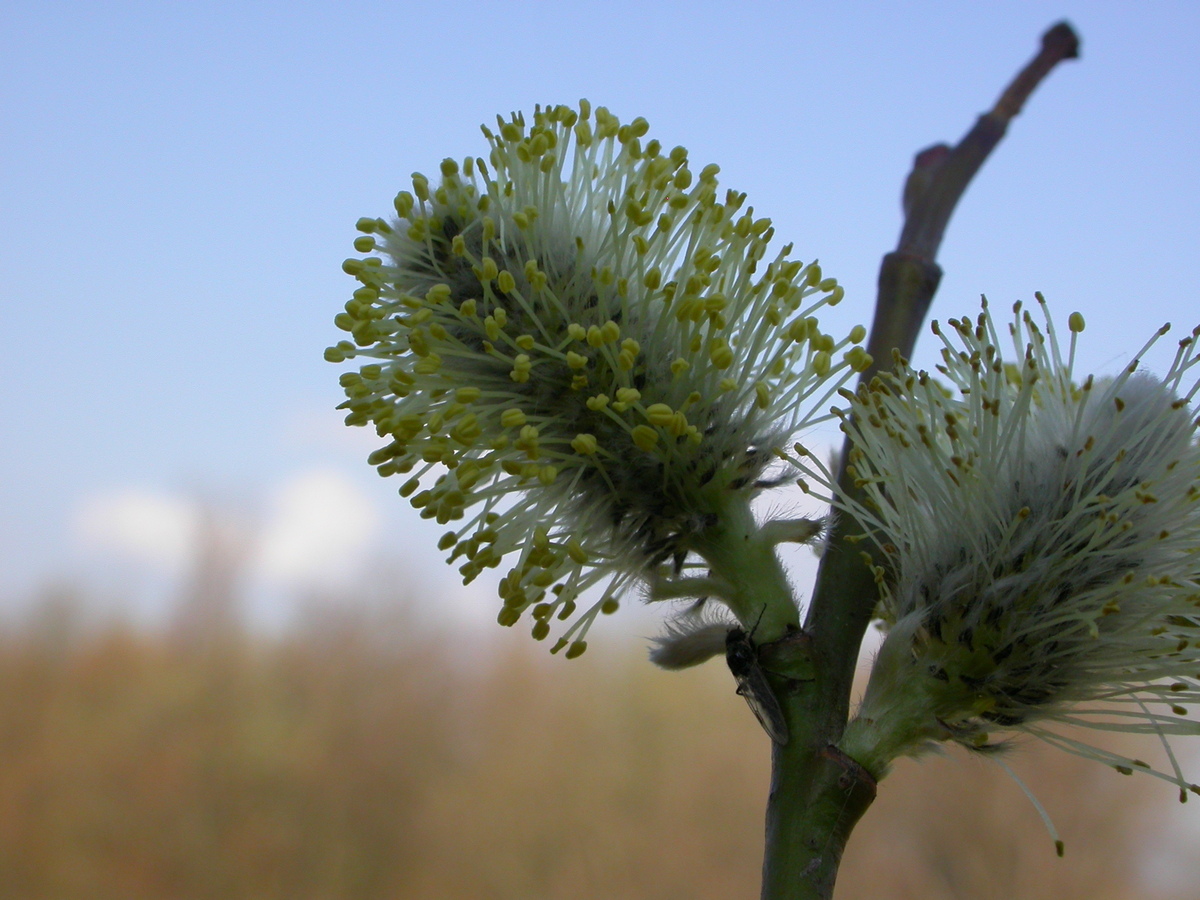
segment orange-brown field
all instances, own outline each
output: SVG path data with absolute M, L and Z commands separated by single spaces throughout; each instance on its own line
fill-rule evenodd
M 639 647 L 590 653 L 569 664 L 532 645 L 457 664 L 446 639 L 412 635 L 400 615 L 318 615 L 280 639 L 256 636 L 235 625 L 151 632 L 120 625 L 81 627 L 65 607 L 44 605 L 23 623 L 6 625 L 0 640 L 0 898 L 18 900 L 231 900 L 527 898 L 750 898 L 756 896 L 769 745 L 718 663 L 681 675 L 655 671 Z M 1049 810 L 1068 845 L 1060 861 L 1036 814 L 1018 789 L 996 766 L 957 755 L 900 764 L 850 843 L 839 884 L 840 898 L 1066 898 L 1195 897 L 1194 890 L 1155 895 L 1142 882 L 1145 836 L 1174 800 L 1170 787 L 1027 746 L 1012 757 Z

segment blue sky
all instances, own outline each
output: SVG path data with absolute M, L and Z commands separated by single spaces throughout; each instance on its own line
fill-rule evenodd
M 697 164 L 720 163 L 723 185 L 743 190 L 803 260 L 815 257 L 848 288 L 832 330 L 870 319 L 878 260 L 899 234 L 899 191 L 914 152 L 938 140 L 957 140 L 1033 53 L 1042 30 L 1067 17 L 1083 37 L 1083 60 L 1063 65 L 1044 83 L 971 187 L 952 221 L 940 260 L 946 272 L 933 312 L 938 317 L 972 312 L 982 292 L 1001 306 L 1043 290 L 1061 317 L 1078 308 L 1089 319 L 1081 359 L 1089 371 L 1114 371 L 1166 320 L 1186 329 L 1200 321 L 1194 271 L 1200 228 L 1200 56 L 1200 5 L 1175 3 L 718 3 L 236 4 L 44 4 L 10 4 L 0 36 L 0 485 L 0 599 L 13 603 L 53 580 L 89 578 L 120 556 L 123 575 L 181 565 L 171 517 L 197 497 L 240 512 L 275 550 L 259 575 L 277 587 L 345 576 L 356 561 L 383 557 L 442 595 L 436 536 L 362 461 L 374 441 L 339 425 L 337 371 L 321 354 L 339 335 L 330 323 L 354 285 L 340 270 L 360 215 L 384 215 L 414 169 L 433 173 L 442 157 L 483 153 L 479 124 L 502 112 L 586 97 L 623 118 L 644 115 L 665 145 L 684 144 Z M 495 603 L 480 591 L 461 601 L 492 619 Z M 1161 370 L 1172 340 L 1145 361 Z

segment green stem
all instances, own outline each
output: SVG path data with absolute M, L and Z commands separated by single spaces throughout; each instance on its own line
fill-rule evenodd
M 874 799 L 876 784 L 869 772 L 835 746 L 845 732 L 859 647 L 878 597 L 872 573 L 859 557 L 864 547 L 848 545 L 845 538 L 863 530 L 847 515 L 835 521 L 803 630 L 791 629 L 781 637 L 774 619 L 761 640 L 777 639 L 760 647 L 760 659 L 781 704 L 791 738 L 786 746 L 773 746 L 771 791 L 768 803 L 762 900 L 827 900 L 831 898 L 842 851 L 854 826 Z M 982 116 L 955 148 L 940 144 L 918 154 L 904 194 L 905 221 L 897 251 L 883 257 L 874 320 L 868 348 L 876 367 L 863 375 L 864 382 L 891 365 L 894 354 L 909 356 L 942 274 L 935 258 L 951 215 L 968 184 L 1038 84 L 1058 62 L 1078 56 L 1078 37 L 1062 22 L 1044 33 L 1041 50 L 1011 83 L 992 110 Z M 839 474 L 839 494 L 850 496 L 856 489 L 845 468 L 852 448 L 846 445 Z
M 764 862 L 762 900 L 821 900 L 831 897 L 844 846 L 853 828 L 875 798 L 876 783 L 865 770 L 835 747 L 828 746 L 816 753 L 803 744 L 790 742 L 785 746 L 773 745 L 773 771 L 767 814 L 767 838 L 782 851 L 768 856 Z
M 718 523 L 707 531 L 695 549 L 708 562 L 714 576 L 732 585 L 733 593 L 722 598 L 747 630 L 753 628 L 756 641 L 769 641 L 799 628 L 799 614 L 785 571 L 777 555 L 774 543 L 756 522 L 748 500 L 739 494 L 718 519 Z
M 802 631 L 793 631 L 782 639 L 760 647 L 760 660 L 780 702 L 791 738 L 786 745 L 773 744 L 771 784 L 766 817 L 766 855 L 764 859 L 762 897 L 767 900 L 814 900 L 831 896 L 842 852 L 851 831 L 875 797 L 876 782 L 865 769 L 836 747 L 821 740 L 819 723 L 812 715 L 829 691 L 814 660 L 812 638 Z

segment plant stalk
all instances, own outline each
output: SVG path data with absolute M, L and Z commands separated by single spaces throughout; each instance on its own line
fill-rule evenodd
M 836 518 L 803 628 L 760 647 L 760 659 L 784 712 L 790 735 L 787 745 L 773 745 L 771 788 L 767 806 L 762 900 L 830 900 L 842 852 L 853 828 L 875 797 L 876 782 L 866 770 L 836 747 L 847 723 L 858 652 L 879 595 L 873 571 L 860 556 L 869 544 L 850 545 L 846 539 L 863 530 L 849 515 Z M 894 356 L 909 357 L 940 280 L 941 270 L 935 259 L 951 215 L 968 185 L 1036 87 L 1059 62 L 1078 57 L 1079 39 L 1067 23 L 1056 24 L 1043 35 L 1040 51 L 1010 83 L 992 109 L 982 116 L 955 147 L 939 143 L 917 154 L 904 191 L 904 224 L 896 251 L 884 255 L 880 271 L 876 307 L 867 349 L 875 361 L 860 383 L 891 367 Z M 857 491 L 845 468 L 853 448 L 847 442 L 840 460 L 838 494 L 846 498 Z

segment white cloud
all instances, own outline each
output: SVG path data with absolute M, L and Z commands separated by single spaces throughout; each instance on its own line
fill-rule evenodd
M 197 504 L 182 498 L 141 488 L 126 488 L 86 498 L 76 511 L 73 524 L 77 536 L 86 548 L 113 553 L 160 568 L 177 571 L 189 561 L 196 540 L 200 517 Z
M 257 529 L 238 528 L 242 540 L 249 541 L 248 573 L 276 587 L 303 587 L 334 585 L 350 577 L 371 551 L 379 530 L 379 515 L 371 498 L 348 477 L 335 469 L 305 470 L 283 481 L 268 499 L 266 516 Z M 133 486 L 87 497 L 76 509 L 73 524 L 77 539 L 86 551 L 123 558 L 173 575 L 182 573 L 192 563 L 203 526 L 211 527 L 214 514 L 226 526 L 229 510 L 211 507 L 181 495 Z
M 298 474 L 283 484 L 273 499 L 270 515 L 261 536 L 257 564 L 258 574 L 269 580 L 290 585 L 330 584 L 348 578 L 370 551 L 379 528 L 379 515 L 371 499 L 346 476 L 335 470 L 313 470 Z

